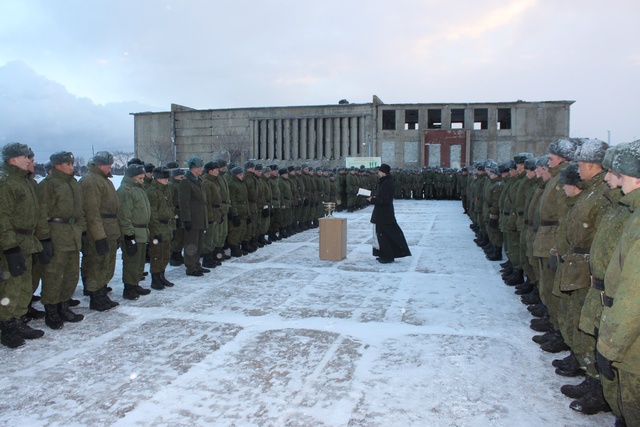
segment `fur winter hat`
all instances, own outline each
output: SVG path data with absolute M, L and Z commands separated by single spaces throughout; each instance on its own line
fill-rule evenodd
M 235 166 L 237 167 L 232 168 L 231 172 L 232 174 L 232 175 L 236 176 L 245 172 L 244 171 L 241 167 Z
M 219 169 L 219 163 L 215 161 L 210 161 L 205 164 L 204 167 L 205 172 L 207 172 L 214 169 Z
M 244 168 L 245 170 L 250 169 L 255 167 L 255 163 L 251 161 L 246 161 L 244 164 Z
M 577 186 L 581 182 L 581 178 L 578 170 L 579 168 L 578 163 L 571 163 L 570 165 L 560 171 L 560 175 L 559 180 L 560 184 Z
M 16 142 L 12 142 L 5 145 L 2 150 L 2 159 L 6 162 L 12 158 L 24 156 L 28 157 L 31 151 L 27 145 Z
M 384 163 L 379 166 L 379 170 L 384 173 L 388 175 L 389 173 L 390 175 L 391 170 L 390 166 L 388 164 L 384 164 Z
M 548 155 L 544 155 L 539 157 L 538 157 L 536 161 L 536 167 L 548 167 L 549 159 Z
M 284 175 L 289 173 L 287 172 L 289 172 L 287 168 L 281 168 L 281 170 L 280 168 L 278 172 L 279 174 L 280 175 Z
M 153 169 L 152 174 L 153 178 L 156 179 L 169 179 L 171 175 L 171 171 L 166 167 L 157 167 Z
M 609 147 L 607 143 L 597 139 L 584 139 L 582 145 L 576 149 L 575 156 L 575 160 L 579 162 L 586 162 L 591 163 L 602 164 L 607 148 Z
M 557 156 L 565 159 L 569 161 L 574 160 L 575 154 L 576 149 L 579 144 L 579 140 L 572 138 L 566 139 L 560 139 L 555 142 L 550 144 L 548 148 L 548 153 L 553 154 Z
M 61 151 L 54 153 L 50 156 L 50 160 L 51 166 L 53 166 L 65 163 L 69 163 L 73 164 L 75 161 L 73 153 L 64 151 Z
M 143 165 L 144 167 L 144 162 L 140 159 L 135 157 L 128 160 L 127 165 L 128 166 L 134 164 Z
M 175 169 L 179 168 L 179 164 L 175 161 L 171 161 L 167 162 L 165 167 L 169 169 Z
M 500 173 L 500 174 L 508 172 L 512 169 L 516 169 L 516 166 L 514 161 L 511 161 L 502 163 L 498 166 L 498 170 Z
M 192 157 L 187 161 L 187 165 L 189 169 L 193 169 L 197 168 L 202 167 L 204 166 L 204 162 L 201 158 L 197 157 Z
M 616 145 L 618 146 L 613 146 L 608 148 L 605 153 L 604 157 L 602 161 L 602 165 L 603 169 L 611 169 L 612 165 L 612 161 L 614 157 L 616 150 L 622 145 Z
M 637 140 L 630 143 L 619 146 L 614 154 L 612 162 L 612 170 L 621 174 L 636 178 L 640 178 L 640 140 Z
M 255 165 L 254 170 L 258 171 L 262 171 L 263 169 L 263 165 L 259 163 Z
M 92 163 L 97 166 L 111 165 L 114 163 L 114 159 L 113 155 L 109 152 L 105 151 L 100 151 L 96 153 L 95 154 L 92 159 Z
M 145 170 L 144 165 L 134 164 L 132 164 L 127 167 L 125 171 L 125 175 L 128 177 L 134 177 L 139 175 L 143 175 L 145 174 Z
M 524 163 L 525 170 L 534 171 L 535 171 L 536 167 L 537 159 L 536 157 L 530 157 L 532 158 L 528 158 Z
M 145 172 L 148 173 L 152 173 L 156 166 L 151 163 L 147 163 L 143 166 L 145 166 Z
M 177 168 L 179 169 L 173 169 L 171 172 L 171 176 L 174 177 L 180 176 L 184 176 L 185 172 L 185 170 L 183 169 Z
M 534 156 L 530 153 L 526 152 L 522 152 L 514 156 L 514 160 L 515 164 L 524 164 L 526 160 L 533 157 Z

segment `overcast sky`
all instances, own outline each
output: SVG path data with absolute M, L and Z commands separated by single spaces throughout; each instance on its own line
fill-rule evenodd
M 640 24 L 640 0 L 455 0 L 366 0 L 358 1 L 336 0 L 309 1 L 295 0 L 199 0 L 1 0 L 0 5 L 0 66 L 19 59 L 38 73 L 62 85 L 72 94 L 100 104 L 133 100 L 167 112 L 172 102 L 200 109 L 261 106 L 333 104 L 344 98 L 354 103 L 370 102 L 375 93 L 386 103 L 576 100 L 571 109 L 571 135 L 598 138 L 616 143 L 640 138 Z

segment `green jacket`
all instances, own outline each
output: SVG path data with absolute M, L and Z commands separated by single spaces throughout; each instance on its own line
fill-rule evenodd
M 228 214 L 230 207 L 230 202 L 229 193 L 228 182 L 225 178 L 226 172 L 221 171 L 218 177 L 214 177 L 214 181 L 218 184 L 221 200 L 221 206 L 222 214 L 226 216 Z
M 49 230 L 47 226 L 45 210 L 41 208 L 34 187 L 28 177 L 29 172 L 12 165 L 4 163 L 4 175 L 0 179 L 0 244 L 3 251 L 19 246 L 24 256 L 42 251 L 42 246 L 39 241 L 49 238 Z
M 629 205 L 632 213 L 626 222 L 623 231 L 605 275 L 605 287 L 606 295 L 614 299 L 611 307 L 604 306 L 600 323 L 599 338 L 597 347 L 601 354 L 613 362 L 617 368 L 640 376 L 640 323 L 637 318 L 640 308 L 640 288 L 637 281 L 640 276 L 640 223 L 640 189 L 636 189 L 622 198 L 621 202 Z
M 119 222 L 117 217 L 120 203 L 114 186 L 109 177 L 93 164 L 89 164 L 89 170 L 87 174 L 80 179 L 79 183 L 82 189 L 84 210 L 87 227 L 87 236 L 90 241 L 96 241 L 105 238 L 112 241 L 121 238 Z
M 81 251 L 82 234 L 86 229 L 86 223 L 83 205 L 82 188 L 73 175 L 68 175 L 54 168 L 48 178 L 41 181 L 36 190 L 39 199 L 45 208 L 52 241 L 55 250 L 64 251 Z
M 207 173 L 203 175 L 203 187 L 206 194 L 208 205 L 208 219 L 209 223 L 221 224 L 223 216 L 222 209 L 222 199 L 220 193 L 219 184 L 216 176 Z
M 181 220 L 184 228 L 184 222 L 191 222 L 192 230 L 204 230 L 208 227 L 207 206 L 207 201 L 206 194 L 203 187 L 203 182 L 201 177 L 196 177 L 190 170 L 185 173 L 185 178 L 180 182 L 179 191 L 179 200 Z
M 237 176 L 233 176 L 229 182 L 229 191 L 231 203 L 230 212 L 231 216 L 238 216 L 243 219 L 248 218 L 250 214 L 249 207 L 247 187 Z
M 569 162 L 565 162 L 553 168 L 550 168 L 552 178 L 548 181 L 544 191 L 541 196 L 538 208 L 538 213 L 540 220 L 540 225 L 535 238 L 533 255 L 542 258 L 550 258 L 550 251 L 555 245 L 556 236 L 560 220 L 565 217 L 568 208 L 565 201 L 566 197 L 562 184 L 559 183 L 560 171 L 569 165 Z
M 285 208 L 291 208 L 292 204 L 292 193 L 290 183 L 287 178 L 279 177 L 279 186 L 281 194 L 282 203 Z
M 174 208 L 169 185 L 164 185 L 155 180 L 151 184 L 147 189 L 146 193 L 149 201 L 150 211 L 149 232 L 151 237 L 161 236 L 163 242 L 168 242 L 172 240 L 173 231 L 176 227 Z
M 127 236 L 135 235 L 136 242 L 140 244 L 149 242 L 149 232 L 148 228 L 151 212 L 150 204 L 143 185 L 139 184 L 131 177 L 125 176 L 122 181 L 120 186 L 117 191 L 117 195 L 120 202 L 120 209 L 118 213 L 118 218 L 122 235 Z

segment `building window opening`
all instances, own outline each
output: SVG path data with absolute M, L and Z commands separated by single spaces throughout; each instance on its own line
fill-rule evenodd
M 396 111 L 394 110 L 383 110 L 382 119 L 382 130 L 395 130 L 396 128 Z
M 451 109 L 451 129 L 463 129 L 465 128 L 464 117 L 465 110 L 463 109 Z
M 507 129 L 511 129 L 511 109 L 509 108 L 498 108 L 498 115 L 497 128 L 502 130 Z
M 474 109 L 474 130 L 484 130 L 488 129 L 488 109 L 484 108 L 479 109 Z
M 442 125 L 442 117 L 441 110 L 439 109 L 428 109 L 428 113 L 427 128 L 430 129 L 441 129 Z
M 419 110 L 415 109 L 411 109 L 413 110 L 405 110 L 405 130 L 415 130 L 419 129 Z

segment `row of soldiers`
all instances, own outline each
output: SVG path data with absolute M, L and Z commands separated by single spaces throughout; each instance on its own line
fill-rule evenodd
M 399 199 L 430 200 L 450 200 L 459 199 L 466 184 L 467 169 L 440 168 L 432 167 L 426 167 L 422 169 L 408 169 L 394 168 L 391 174 L 394 178 L 395 188 L 394 198 Z
M 502 260 L 503 250 L 508 259 L 502 265 L 502 277 L 507 285 L 514 286 L 534 318 L 530 328 L 543 333 L 532 338 L 543 350 L 553 353 L 569 350 L 567 358 L 553 360 L 556 374 L 567 377 L 584 376 L 582 384 L 561 386 L 561 392 L 572 399 L 570 408 L 585 414 L 613 411 L 617 425 L 640 426 L 640 289 L 638 285 L 640 248 L 640 141 L 610 147 L 598 139 L 562 139 L 550 144 L 547 154 L 537 157 L 521 152 L 512 161 L 500 164 L 490 160 L 476 164 L 467 170 L 467 184 L 464 190 L 463 207 L 472 220 L 471 228 L 477 233 L 475 241 L 492 261 Z

